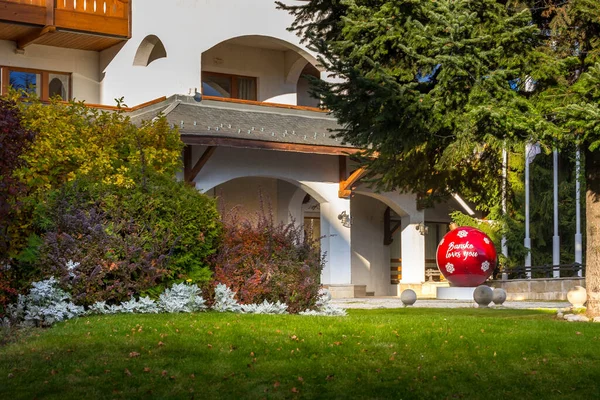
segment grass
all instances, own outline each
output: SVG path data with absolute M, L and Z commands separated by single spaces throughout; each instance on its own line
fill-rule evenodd
M 252 398 L 332 398 L 425 399 L 600 398 L 600 324 L 557 321 L 548 312 L 525 310 L 432 309 L 398 309 L 394 310 L 352 310 L 346 318 L 241 315 L 210 313 L 186 315 L 123 315 L 82 318 L 57 325 L 51 329 L 39 330 L 15 343 L 0 348 L 0 399 L 43 399 Z

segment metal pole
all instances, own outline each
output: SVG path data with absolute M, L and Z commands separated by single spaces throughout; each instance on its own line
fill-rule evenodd
M 527 278 L 531 278 L 531 269 L 526 267 L 531 267 L 531 246 L 529 226 L 530 213 L 529 210 L 529 185 L 529 164 L 528 155 L 530 150 L 530 146 L 528 143 L 525 148 L 525 233 L 524 246 L 527 251 L 525 258 L 525 262 L 526 272 Z
M 580 152 L 579 147 L 576 152 L 576 216 L 575 248 L 575 262 L 581 264 L 582 264 L 582 245 L 581 222 L 581 199 L 580 176 Z M 582 275 L 582 269 L 579 269 L 578 276 L 581 277 Z
M 560 277 L 560 271 L 558 265 L 560 265 L 560 241 L 559 232 L 558 209 L 558 150 L 555 148 L 553 152 L 553 172 L 554 178 L 553 182 L 554 212 L 554 225 L 553 248 L 553 277 L 556 278 Z
M 502 184 L 502 208 L 503 216 L 506 217 L 507 213 L 507 173 L 508 153 L 505 145 L 502 152 L 502 175 L 503 179 Z M 502 254 L 506 258 L 508 257 L 508 253 L 507 240 L 504 234 L 501 241 Z

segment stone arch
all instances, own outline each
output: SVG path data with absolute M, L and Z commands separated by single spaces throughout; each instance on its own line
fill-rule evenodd
M 167 58 L 167 53 L 164 45 L 162 41 L 155 35 L 148 35 L 143 39 L 138 48 L 134 57 L 133 66 L 147 66 L 154 61 L 163 58 Z

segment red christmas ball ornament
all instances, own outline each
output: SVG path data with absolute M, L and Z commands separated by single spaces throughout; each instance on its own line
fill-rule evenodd
M 474 287 L 482 284 L 490 277 L 497 265 L 497 254 L 493 242 L 484 232 L 472 227 L 460 227 L 451 231 L 444 236 L 440 242 L 437 249 L 436 258 L 437 265 L 440 271 L 446 279 L 450 282 L 452 286 L 463 287 Z

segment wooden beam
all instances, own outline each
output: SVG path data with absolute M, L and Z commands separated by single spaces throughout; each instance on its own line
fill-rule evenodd
M 231 103 L 239 104 L 254 105 L 258 106 L 289 109 L 305 111 L 309 111 L 321 113 L 329 113 L 329 111 L 320 108 L 305 106 L 290 105 L 286 104 L 274 103 L 257 101 L 251 100 L 247 100 L 228 98 L 213 96 L 203 95 L 201 99 L 211 101 Z
M 362 152 L 361 149 L 346 147 L 301 144 L 295 143 L 286 143 L 247 139 L 242 139 L 226 137 L 218 137 L 181 133 L 181 139 L 186 144 L 196 145 L 217 146 L 241 148 L 258 149 L 283 151 L 316 154 L 331 155 L 348 155 Z
M 187 182 L 193 182 L 198 174 L 211 157 L 216 150 L 216 146 L 209 146 L 197 162 L 189 172 L 186 177 L 184 173 L 184 180 Z
M 389 246 L 393 241 L 393 235 L 400 229 L 401 225 L 401 221 L 397 221 L 397 222 L 392 228 L 391 223 L 391 211 L 390 207 L 387 207 L 384 213 L 384 245 Z
M 191 146 L 187 145 L 184 148 L 183 153 L 184 175 L 184 181 L 188 182 L 187 178 L 191 173 L 191 164 L 192 150 Z
M 351 192 L 357 181 L 361 179 L 365 175 L 367 171 L 364 167 L 361 167 L 356 170 L 346 179 L 340 182 L 338 194 L 340 198 L 346 198 L 351 196 Z
M 347 156 L 340 155 L 339 158 L 339 181 L 341 182 L 346 180 L 347 178 L 347 159 L 346 161 Z
M 34 43 L 42 37 L 47 34 L 56 33 L 56 26 L 50 25 L 45 27 L 38 31 L 33 32 L 18 39 L 17 42 L 17 49 L 22 51 L 26 47 Z

